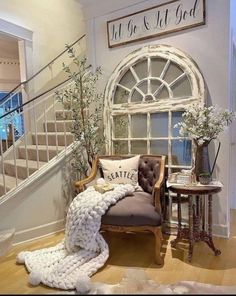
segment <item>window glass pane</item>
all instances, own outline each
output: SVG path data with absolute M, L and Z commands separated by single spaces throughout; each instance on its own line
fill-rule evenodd
M 170 168 L 170 173 L 174 173 L 181 172 L 182 168 Z
M 191 87 L 189 81 L 187 77 L 184 77 L 184 78 L 180 80 L 171 87 L 171 88 L 173 92 L 173 97 L 176 98 L 184 97 L 188 98 L 188 97 L 192 96 L 192 92 Z
M 133 92 L 131 99 L 131 102 L 142 102 L 143 96 L 139 93 L 141 92 L 139 92 L 135 89 Z
M 147 143 L 146 141 L 138 140 L 137 141 L 133 140 L 132 142 L 131 140 L 131 154 L 146 154 L 147 152 Z
M 191 153 L 192 149 L 191 142 L 192 141 L 188 140 L 183 139 L 185 140 L 172 140 L 172 147 L 171 151 L 172 157 L 172 164 L 177 165 L 191 166 Z
M 147 92 L 147 80 L 145 80 L 141 82 L 138 86 L 138 87 L 145 95 Z
M 183 71 L 180 67 L 180 66 L 172 62 L 171 62 L 165 74 L 163 79 L 168 83 L 171 83 L 173 81 L 182 74 L 183 74 Z
M 160 77 L 160 75 L 166 63 L 166 59 L 158 58 L 151 58 L 151 76 L 154 77 Z
M 178 128 L 174 128 L 175 124 L 176 124 L 182 121 L 182 117 L 183 111 L 179 111 L 177 112 L 172 112 L 172 136 L 174 137 L 178 137 L 180 136 L 179 131 L 179 126 Z
M 0 131 L 1 139 L 7 139 L 10 127 L 10 125 L 14 126 L 14 132 L 15 140 L 17 140 L 24 132 L 24 126 L 23 115 L 18 113 L 17 111 L 16 111 L 1 119 L 0 124 Z M 0 107 L 0 116 L 4 115 L 6 113 L 11 110 L 12 110 L 22 104 L 22 94 L 20 93 L 15 93 L 11 98 L 11 100 L 7 100 L 4 104 L 3 102 L 1 109 Z M 4 92 L 0 92 L 0 99 L 4 97 L 8 93 Z
M 130 89 L 136 84 L 136 82 L 133 75 L 130 70 L 128 70 L 121 79 L 119 83 L 120 84 Z
M 0 120 L 0 135 L 1 139 L 6 139 L 7 137 L 7 125 L 4 119 L 6 119 L 6 117 Z M 0 108 L 0 116 L 2 116 L 5 112 L 6 111 L 2 108 Z
M 154 94 L 156 90 L 160 87 L 161 83 L 159 80 L 154 80 L 153 78 L 150 82 L 151 88 L 151 93 Z
M 138 62 L 138 63 L 133 66 L 133 68 L 135 71 L 140 80 L 147 77 L 148 76 L 147 69 L 147 59 L 145 59 Z
M 168 141 L 166 140 L 152 140 L 150 144 L 150 152 L 151 154 L 155 154 L 168 155 Z
M 157 98 L 155 99 L 168 99 L 170 97 L 169 94 L 168 90 L 167 89 L 165 85 L 164 87 L 162 87 L 160 91 L 159 91 L 155 97 Z
M 129 92 L 128 92 L 122 88 L 118 86 L 117 85 L 114 97 L 114 104 L 128 103 L 126 102 L 128 102 L 128 98 Z
M 150 117 L 151 125 L 150 123 L 151 129 L 151 137 L 167 137 L 168 135 L 168 114 L 167 112 L 164 112 L 160 113 L 154 113 L 150 115 Z
M 113 141 L 113 150 L 114 154 L 128 154 L 128 141 Z
M 128 136 L 128 116 L 126 115 L 123 115 L 119 116 L 115 116 L 113 117 L 114 121 L 114 137 L 117 138 L 127 138 Z
M 131 137 L 134 138 L 146 138 L 147 136 L 147 115 L 145 114 L 136 114 L 131 116 Z

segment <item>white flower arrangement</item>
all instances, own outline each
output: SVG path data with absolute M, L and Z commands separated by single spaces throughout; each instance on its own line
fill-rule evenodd
M 195 103 L 190 105 L 182 115 L 183 120 L 175 125 L 174 128 L 180 128 L 178 133 L 182 136 L 186 136 L 193 140 L 194 140 L 195 144 L 200 146 L 204 144 L 209 144 L 212 139 L 216 139 L 220 132 L 224 131 L 236 117 L 236 113 L 232 111 L 227 110 L 222 110 L 214 106 L 207 107 L 202 105 L 201 103 Z

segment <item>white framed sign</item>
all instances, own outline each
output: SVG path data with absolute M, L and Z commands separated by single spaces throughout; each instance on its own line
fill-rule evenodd
M 107 22 L 108 47 L 110 48 L 126 44 L 132 42 L 166 34 L 198 26 L 205 24 L 205 0 L 174 0 L 169 2 L 156 6 L 122 17 L 111 20 Z

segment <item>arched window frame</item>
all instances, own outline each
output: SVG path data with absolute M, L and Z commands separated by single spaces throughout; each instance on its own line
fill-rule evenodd
M 150 134 L 149 132 L 150 114 L 161 112 L 168 112 L 168 162 L 167 167 L 171 173 L 170 167 L 175 167 L 171 161 L 172 148 L 171 147 L 171 140 L 178 138 L 172 136 L 172 112 L 184 111 L 188 105 L 200 101 L 203 105 L 205 101 L 205 86 L 203 77 L 197 65 L 190 56 L 175 47 L 167 45 L 152 45 L 150 46 L 146 46 L 127 55 L 114 70 L 106 86 L 105 93 L 105 102 L 104 115 L 105 133 L 107 140 L 106 152 L 111 154 L 114 153 L 114 124 L 113 119 L 115 116 L 127 114 L 128 116 L 128 134 L 127 141 L 129 142 L 128 147 L 128 154 L 131 154 L 131 138 L 130 134 L 131 122 L 131 116 L 135 114 L 147 114 L 148 121 L 147 126 L 147 140 L 149 144 L 147 142 L 147 153 L 150 153 Z M 149 91 L 150 85 L 150 81 L 153 79 L 158 79 L 166 88 L 170 97 L 158 99 L 152 101 L 132 102 L 131 99 L 134 89 L 137 89 L 137 84 L 141 82 L 133 67 L 142 60 L 147 60 L 147 92 Z M 184 76 L 188 79 L 191 90 L 191 95 L 179 97 L 174 97 L 171 87 Z M 183 72 L 176 80 L 166 83 L 164 77 L 171 62 L 178 65 Z M 162 59 L 166 61 L 159 77 L 153 77 L 151 71 L 151 63 L 154 58 Z M 127 71 L 131 72 L 136 83 L 136 86 L 131 89 L 121 86 L 120 81 Z M 121 87 L 129 93 L 127 102 L 119 103 L 114 103 L 115 96 L 117 87 Z

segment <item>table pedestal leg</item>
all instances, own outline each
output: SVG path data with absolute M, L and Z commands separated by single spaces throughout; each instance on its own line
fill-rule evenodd
M 193 199 L 192 195 L 189 195 L 189 205 L 188 203 L 189 211 L 189 246 L 188 261 L 191 261 L 193 252 L 193 245 L 194 241 L 193 236 Z
M 176 246 L 177 242 L 181 239 L 182 235 L 181 236 L 182 226 L 181 221 L 182 221 L 181 204 L 181 195 L 179 194 L 177 194 L 177 199 L 178 215 L 177 213 L 178 217 L 178 226 L 177 235 L 176 239 L 172 240 L 171 242 L 171 246 L 174 247 Z
M 221 252 L 220 250 L 215 248 L 212 238 L 212 195 L 209 195 L 208 198 L 208 233 L 205 237 L 204 235 L 204 240 L 211 249 L 212 249 L 216 256 L 221 254 Z

